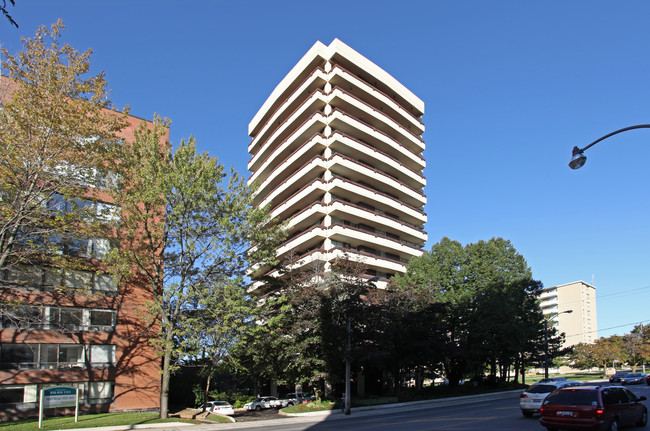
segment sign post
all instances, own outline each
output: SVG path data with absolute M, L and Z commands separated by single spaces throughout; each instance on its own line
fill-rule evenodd
M 75 406 L 75 422 L 78 422 L 79 398 L 79 389 L 74 387 L 62 386 L 46 386 L 41 389 L 39 400 L 39 428 L 42 428 L 43 414 L 44 408 L 68 407 Z

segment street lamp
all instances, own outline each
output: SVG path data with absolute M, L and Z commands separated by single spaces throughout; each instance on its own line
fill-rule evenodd
M 569 314 L 574 311 L 570 309 L 571 310 L 566 310 L 552 315 L 544 321 L 545 327 L 545 345 L 544 360 L 544 364 L 545 372 L 544 376 L 547 380 L 549 376 L 548 353 L 548 322 L 561 314 Z
M 630 126 L 610 133 L 600 138 L 581 149 L 575 145 L 572 151 L 572 156 L 569 165 L 570 168 L 576 170 L 580 168 L 586 163 L 586 157 L 583 152 L 597 143 L 614 135 L 630 130 L 644 128 L 650 128 L 650 124 L 643 124 L 641 125 Z

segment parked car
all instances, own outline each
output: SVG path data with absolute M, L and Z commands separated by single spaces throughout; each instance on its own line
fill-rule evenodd
M 621 379 L 621 384 L 625 385 L 630 384 L 639 384 L 644 383 L 647 376 L 647 374 L 643 373 L 629 373 L 628 375 L 622 378 Z
M 259 411 L 263 409 L 267 409 L 272 407 L 271 403 L 278 399 L 274 396 L 265 396 L 263 397 L 259 397 L 251 402 L 245 404 L 244 407 L 247 410 L 251 410 Z
M 271 407 L 278 408 L 284 408 L 290 406 L 296 405 L 308 401 L 308 400 L 303 397 L 303 393 L 289 393 L 283 396 L 278 399 L 271 401 Z
M 551 377 L 549 378 L 544 378 L 540 379 L 537 383 L 549 383 L 559 381 L 566 381 L 566 378 L 564 377 Z
M 648 384 L 650 387 L 650 374 L 647 374 L 646 379 L 647 386 Z
M 541 409 L 540 423 L 550 431 L 561 429 L 598 430 L 605 430 L 616 431 L 622 426 L 632 425 L 645 426 L 647 422 L 648 412 L 643 401 L 647 400 L 645 396 L 638 397 L 629 390 L 621 386 L 578 386 L 561 388 L 554 391 L 544 400 Z
M 229 403 L 225 401 L 209 401 L 203 406 L 199 407 L 202 411 L 205 406 L 205 411 L 207 411 L 224 415 L 234 415 L 234 410 L 233 406 Z
M 535 413 L 539 412 L 542 403 L 547 396 L 553 391 L 561 387 L 574 386 L 580 385 L 582 383 L 575 381 L 558 380 L 540 383 L 536 383 L 527 388 L 520 396 L 520 406 L 523 416 L 530 417 Z
M 631 373 L 627 372 L 616 372 L 615 374 L 610 377 L 609 382 L 613 383 L 617 383 L 621 382 L 621 379 Z

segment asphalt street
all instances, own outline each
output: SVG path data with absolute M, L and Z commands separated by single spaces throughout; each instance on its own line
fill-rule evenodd
M 166 430 L 191 431 L 225 430 L 254 431 L 264 430 L 277 431 L 390 431 L 394 430 L 421 431 L 447 430 L 452 431 L 525 431 L 532 430 L 545 431 L 538 421 L 538 415 L 528 419 L 522 415 L 519 405 L 520 390 L 491 394 L 486 394 L 463 397 L 359 408 L 353 408 L 350 416 L 343 415 L 340 411 L 311 413 L 293 417 L 246 422 L 192 425 L 179 423 L 160 424 L 147 426 L 148 431 Z M 644 385 L 627 386 L 636 394 L 650 399 L 650 386 Z M 140 429 L 145 427 L 112 427 L 108 429 L 88 429 L 85 431 L 116 431 L 128 429 Z M 646 428 L 628 428 L 641 430 Z

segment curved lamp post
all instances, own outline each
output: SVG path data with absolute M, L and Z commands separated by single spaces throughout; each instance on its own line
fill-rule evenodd
M 600 138 L 581 149 L 576 146 L 574 146 L 571 159 L 569 163 L 569 167 L 575 170 L 580 168 L 586 163 L 586 157 L 583 152 L 597 143 L 614 135 L 630 130 L 644 128 L 650 128 L 650 124 L 643 124 L 641 125 L 630 126 L 610 133 Z
M 548 353 L 548 322 L 561 314 L 569 314 L 573 312 L 571 308 L 570 310 L 566 310 L 561 312 L 552 314 L 549 318 L 545 319 L 544 323 L 545 325 L 545 342 L 544 363 L 544 377 L 547 379 L 549 376 Z

